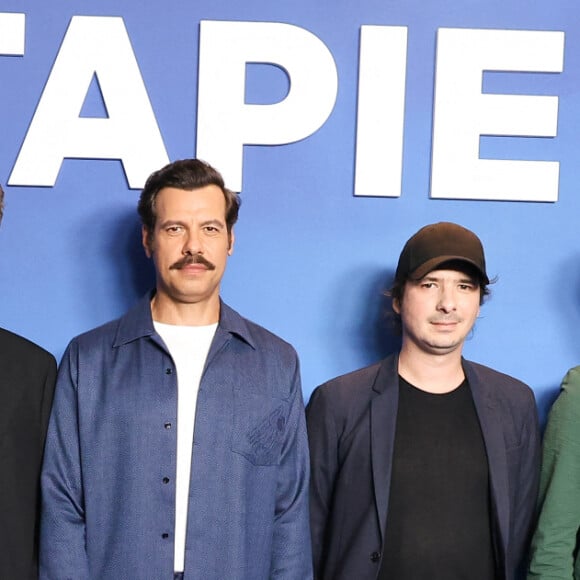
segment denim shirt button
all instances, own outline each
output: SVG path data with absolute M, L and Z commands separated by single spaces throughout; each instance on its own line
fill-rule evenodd
M 166 368 L 165 372 L 167 375 L 171 375 L 173 371 L 171 368 Z

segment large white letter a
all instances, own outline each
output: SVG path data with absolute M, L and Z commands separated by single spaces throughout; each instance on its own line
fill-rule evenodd
M 168 158 L 123 20 L 118 17 L 88 17 L 74 16 L 70 24 L 10 178 L 9 185 L 54 186 L 64 158 L 121 159 L 131 188 L 141 188 L 150 173 L 168 162 Z M 85 118 L 80 115 L 91 81 L 95 75 L 99 81 L 108 118 Z

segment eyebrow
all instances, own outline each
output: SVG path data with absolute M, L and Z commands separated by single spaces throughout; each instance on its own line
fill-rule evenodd
M 216 219 L 205 220 L 201 225 L 203 226 L 212 225 L 216 226 L 225 227 L 225 223 L 222 220 Z
M 160 222 L 159 225 L 160 228 L 163 228 L 176 225 L 185 226 L 184 222 L 180 220 L 165 220 L 164 222 Z
M 177 225 L 187 227 L 187 222 L 182 220 L 174 219 L 176 220 L 169 219 L 159 224 L 160 229 L 165 227 Z M 202 228 L 203 227 L 208 225 L 212 225 L 221 227 L 225 227 L 225 223 L 221 220 L 217 219 L 210 219 L 201 223 Z
M 464 283 L 477 284 L 476 279 L 467 275 L 463 275 L 463 277 L 453 278 L 453 281 L 460 283 Z M 417 282 L 430 281 L 440 281 L 444 278 L 435 276 L 431 276 L 427 274 Z

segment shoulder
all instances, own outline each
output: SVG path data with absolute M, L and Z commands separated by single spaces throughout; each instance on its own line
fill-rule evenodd
M 73 346 L 82 349 L 92 349 L 97 348 L 100 346 L 112 346 L 118 331 L 122 317 L 121 317 L 89 330 L 78 335 L 71 340 L 69 347 Z
M 243 317 L 233 309 L 225 304 L 222 304 L 222 312 L 220 320 L 220 326 L 225 330 L 237 336 L 261 353 L 266 355 L 271 354 L 276 356 L 294 360 L 298 357 L 295 350 L 292 345 L 271 331 L 247 318 Z
M 487 392 L 497 400 L 503 401 L 515 407 L 535 407 L 535 398 L 532 389 L 526 384 L 520 380 L 514 377 L 486 366 L 470 361 L 464 361 L 464 366 L 468 380 L 472 388 L 478 388 Z
M 131 343 L 140 338 L 153 335 L 154 330 L 150 306 L 151 293 L 147 293 L 126 312 L 121 316 L 76 336 L 70 343 L 68 350 L 75 349 L 101 350 L 110 351 L 115 346 L 120 346 Z
M 569 370 L 565 376 L 562 382 L 560 391 L 550 410 L 549 417 L 549 423 L 554 423 L 554 421 L 570 421 L 576 424 L 580 419 L 580 365 Z
M 12 362 L 16 359 L 29 361 L 32 360 L 46 363 L 48 365 L 56 364 L 55 360 L 53 355 L 38 345 L 23 337 L 4 329 L 0 329 L 0 351 L 5 358 L 9 358 Z
M 84 332 L 74 337 L 69 343 L 63 357 L 63 362 L 76 366 L 82 367 L 86 370 L 90 368 L 99 368 L 103 365 L 112 364 L 115 354 L 119 349 L 115 347 L 131 344 L 137 337 L 129 338 L 123 333 L 124 324 L 127 314 L 121 317 Z
M 331 406 L 337 409 L 350 410 L 360 405 L 366 406 L 372 397 L 373 393 L 373 389 L 382 364 L 380 362 L 339 376 L 332 379 L 317 387 L 312 393 L 309 404 L 311 408 L 315 406 Z
M 464 363 L 465 368 L 469 370 L 474 374 L 480 378 L 484 378 L 489 381 L 491 381 L 495 384 L 506 384 L 511 386 L 512 388 L 517 389 L 528 390 L 529 388 L 524 382 L 512 376 L 487 366 L 471 361 L 465 360 Z
M 571 398 L 576 399 L 580 402 L 580 366 L 577 366 L 570 369 L 565 376 L 562 382 L 562 390 L 566 392 Z
M 335 437 L 347 437 L 351 434 L 367 428 L 372 401 L 384 394 L 379 384 L 385 379 L 384 372 L 390 366 L 383 361 L 337 377 L 317 387 L 312 394 L 306 408 L 306 415 L 309 434 L 312 441 L 323 440 L 331 434 Z M 384 398 L 386 405 L 386 414 L 389 415 L 389 409 L 395 410 L 396 406 L 390 407 L 388 398 Z
M 372 388 L 382 363 L 379 362 L 336 377 L 323 384 L 320 388 L 325 390 L 342 391 L 353 392 L 351 391 L 363 390 Z
M 251 336 L 259 347 L 291 352 L 295 352 L 294 346 L 271 331 L 256 323 L 244 318 L 244 320 L 250 332 Z
M 239 385 L 247 385 L 249 389 L 255 392 L 268 393 L 284 400 L 292 399 L 303 408 L 299 358 L 293 346 L 266 328 L 242 316 L 223 303 L 222 308 L 215 345 L 219 346 L 224 341 L 228 342 L 221 359 L 213 359 L 209 364 L 215 367 L 219 365 L 228 375 L 234 372 Z

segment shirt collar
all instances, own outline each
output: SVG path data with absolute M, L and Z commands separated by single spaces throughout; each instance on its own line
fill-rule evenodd
M 150 303 L 155 291 L 149 292 L 144 296 L 120 319 L 113 347 L 118 347 L 139 339 L 156 335 L 152 318 Z M 253 348 L 256 348 L 251 329 L 247 321 L 234 310 L 228 306 L 220 298 L 220 317 L 217 330 L 235 335 L 244 341 Z

